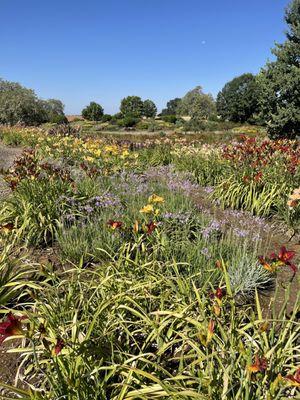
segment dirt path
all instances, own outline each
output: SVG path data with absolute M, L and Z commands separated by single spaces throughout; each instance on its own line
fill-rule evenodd
M 4 170 L 10 168 L 13 163 L 14 160 L 19 157 L 22 151 L 23 150 L 19 148 L 9 147 L 5 145 L 0 142 L 0 198 L 2 198 L 6 196 L 9 192 L 9 190 L 7 186 L 2 177 L 1 172 L 2 168 Z

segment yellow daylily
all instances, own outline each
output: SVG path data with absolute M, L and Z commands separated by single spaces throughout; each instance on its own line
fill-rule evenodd
M 145 206 L 141 209 L 140 208 L 140 213 L 144 213 L 146 214 L 151 213 L 155 210 L 154 209 L 152 204 L 148 204 Z
M 148 200 L 150 204 L 151 203 L 164 203 L 164 198 L 155 194 L 154 194 L 150 196 Z

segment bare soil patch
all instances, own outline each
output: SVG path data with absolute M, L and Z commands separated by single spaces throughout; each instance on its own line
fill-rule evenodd
M 21 154 L 22 150 L 21 148 L 9 147 L 1 143 L 0 144 L 0 199 L 4 197 L 9 193 L 9 189 L 6 184 L 1 174 L 1 170 L 5 170 L 11 167 L 15 159 L 18 158 Z

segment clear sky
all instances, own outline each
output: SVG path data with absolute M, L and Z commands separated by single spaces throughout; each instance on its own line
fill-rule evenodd
M 106 113 L 118 112 L 120 99 L 128 95 L 137 95 L 154 100 L 159 109 L 171 98 L 183 96 L 187 91 L 198 85 L 202 86 L 205 92 L 217 93 L 229 79 L 245 72 L 257 73 L 271 55 L 270 50 L 275 41 L 282 43 L 286 27 L 283 18 L 287 0 L 85 0 L 0 0 L 0 77 L 20 83 L 35 90 L 41 98 L 60 98 L 66 104 L 66 113 L 77 114 L 89 101 L 97 101 L 104 107 Z

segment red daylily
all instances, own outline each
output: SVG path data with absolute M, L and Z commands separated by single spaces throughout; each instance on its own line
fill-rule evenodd
M 261 171 L 257 173 L 254 177 L 254 181 L 258 182 L 261 181 L 263 174 Z
M 260 263 L 264 268 L 270 272 L 275 272 L 276 270 L 276 266 L 277 268 L 276 264 L 272 264 L 272 262 L 268 262 L 263 256 L 259 256 L 258 258 Z
M 6 316 L 6 320 L 0 323 L 0 344 L 2 344 L 5 339 L 12 336 L 19 335 L 23 334 L 24 332 L 22 328 L 22 324 L 21 321 L 27 317 L 22 317 L 14 316 L 11 312 Z
M 150 223 L 146 224 L 147 232 L 148 235 L 152 234 L 153 232 L 157 227 L 157 226 L 152 220 Z
M 258 355 L 255 355 L 255 361 L 252 365 L 248 366 L 248 368 L 249 372 L 253 373 L 262 372 L 266 370 L 267 368 L 267 361 L 265 357 L 260 358 Z
M 214 292 L 210 294 L 210 298 L 212 299 L 216 298 L 216 299 L 221 301 L 222 299 L 226 294 L 226 290 L 218 287 L 215 292 Z
M 285 265 L 289 266 L 294 273 L 296 273 L 298 269 L 296 265 L 290 262 L 295 257 L 296 253 L 293 251 L 288 251 L 285 246 L 282 246 L 280 250 L 278 255 L 274 253 L 271 254 L 271 259 Z
M 208 326 L 208 330 L 207 334 L 206 343 L 209 343 L 212 339 L 214 334 L 215 326 L 215 322 L 214 320 L 210 320 Z
M 6 223 L 8 224 L 1 225 L 0 228 L 0 232 L 2 232 L 6 234 L 10 232 L 14 229 L 14 224 L 12 223 Z
M 107 223 L 113 230 L 118 229 L 119 229 L 123 226 L 123 222 L 119 221 L 109 220 Z
M 288 381 L 289 381 L 289 383 L 293 386 L 300 387 L 300 368 L 299 368 L 294 375 L 287 375 L 284 379 Z
M 55 355 L 58 355 L 62 350 L 65 346 L 65 342 L 62 339 L 58 338 L 57 337 L 57 341 L 53 351 Z

